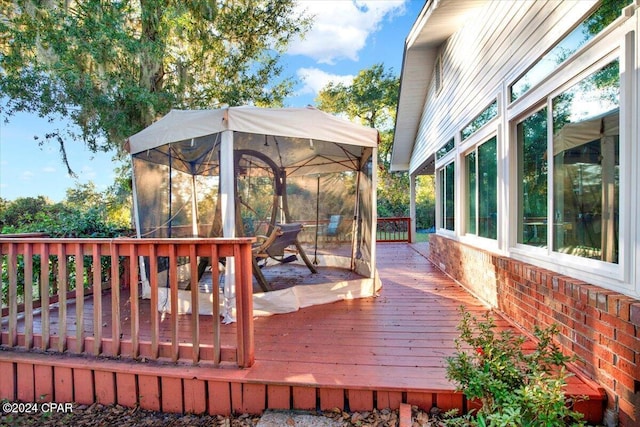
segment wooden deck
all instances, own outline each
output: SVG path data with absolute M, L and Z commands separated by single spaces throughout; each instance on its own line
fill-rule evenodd
M 454 354 L 460 304 L 478 314 L 486 310 L 485 306 L 436 268 L 420 253 L 424 245 L 387 243 L 378 245 L 378 269 L 383 287 L 378 297 L 346 301 L 306 308 L 294 313 L 254 319 L 255 363 L 249 370 L 234 368 L 134 362 L 9 351 L 0 351 L 0 369 L 14 369 L 14 383 L 0 377 L 0 398 L 37 398 L 38 393 L 65 378 L 76 385 L 76 376 L 94 381 L 87 391 L 97 401 L 172 411 L 205 412 L 223 414 L 234 412 L 261 412 L 265 409 L 331 409 L 370 410 L 374 408 L 398 408 L 403 401 L 427 409 L 435 405 L 443 409 L 459 408 L 464 411 L 469 405 L 445 377 L 445 357 Z M 590 397 L 578 407 L 589 420 L 596 422 L 602 418 L 603 398 L 601 390 L 574 376 L 568 387 L 568 393 Z M 146 336 L 147 323 L 143 319 L 149 308 L 148 302 L 141 301 L 140 340 Z M 78 379 L 78 386 L 66 391 L 78 401 L 88 400 Z M 235 336 L 236 324 L 222 326 L 222 342 Z M 203 343 L 210 327 L 205 316 L 201 316 L 200 325 Z M 189 315 L 181 315 L 179 330 L 188 330 L 191 324 Z M 104 334 L 110 332 L 109 318 L 105 315 Z M 498 324 L 505 328 L 513 326 L 504 319 L 498 319 Z M 47 378 L 44 386 L 38 383 L 38 376 Z M 25 371 L 28 385 L 20 385 Z M 91 311 L 90 299 L 86 301 L 84 309 Z M 74 310 L 68 309 L 68 322 L 74 321 L 70 317 Z M 123 346 L 130 337 L 123 335 Z M 59 402 L 58 392 L 51 398 Z M 127 312 L 125 297 L 122 311 Z M 130 329 L 123 324 L 123 334 Z M 86 324 L 87 332 L 93 324 Z

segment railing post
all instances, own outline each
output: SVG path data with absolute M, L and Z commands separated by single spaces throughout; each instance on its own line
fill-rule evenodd
M 244 368 L 252 366 L 255 360 L 254 349 L 253 303 L 252 288 L 252 278 L 251 245 L 245 244 L 234 244 L 234 259 L 236 263 L 236 298 L 237 326 L 238 366 Z

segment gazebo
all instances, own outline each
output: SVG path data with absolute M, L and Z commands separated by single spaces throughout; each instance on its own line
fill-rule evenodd
M 255 282 L 261 288 L 254 295 L 255 313 L 259 315 L 293 311 L 301 307 L 343 299 L 374 295 L 379 286 L 375 271 L 377 131 L 311 108 L 282 108 L 229 107 L 215 110 L 174 110 L 145 129 L 129 138 L 125 147 L 132 157 L 135 222 L 138 237 L 168 238 L 229 237 L 257 236 L 254 265 Z M 284 288 L 266 278 L 269 268 L 289 262 L 293 265 L 300 264 L 307 275 L 313 275 L 323 268 L 338 268 L 357 273 L 359 278 L 304 286 L 289 285 Z M 220 289 L 226 307 L 230 307 L 235 294 L 230 278 L 234 271 L 233 258 L 228 258 L 223 266 L 209 266 L 206 260 L 199 260 L 201 298 L 209 298 L 212 292 Z M 225 273 L 221 284 L 206 283 L 206 268 L 219 268 Z M 180 292 L 180 312 L 190 312 L 190 291 Z M 169 293 L 161 287 L 159 309 L 167 310 Z M 142 271 L 143 297 L 149 294 L 146 278 L 152 271 Z M 196 285 L 188 282 L 189 272 L 181 271 L 185 288 Z M 274 253 L 267 250 L 278 240 L 281 246 Z M 162 272 L 167 270 L 160 261 L 159 282 L 162 286 Z M 226 311 L 225 315 L 233 320 L 233 313 Z

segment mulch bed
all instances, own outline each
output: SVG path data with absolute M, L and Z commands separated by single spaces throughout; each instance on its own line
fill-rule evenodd
M 40 426 L 49 427 L 57 426 L 98 427 L 114 426 L 175 427 L 223 426 L 228 427 L 255 427 L 260 420 L 260 416 L 244 414 L 230 417 L 205 415 L 175 414 L 145 410 L 138 408 L 128 408 L 117 405 L 106 406 L 101 404 L 85 405 L 77 405 L 73 404 L 73 412 L 21 414 L 14 414 L 0 413 L 0 427 Z M 376 427 L 397 426 L 399 418 L 398 411 L 384 410 L 378 411 L 349 413 L 338 410 L 321 414 L 342 423 L 344 427 L 355 426 L 367 426 Z M 413 426 L 438 426 L 437 414 L 428 414 L 413 407 Z

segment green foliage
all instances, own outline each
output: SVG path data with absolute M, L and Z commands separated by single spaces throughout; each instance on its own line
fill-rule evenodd
M 393 138 L 393 128 L 398 97 L 399 79 L 389 70 L 385 70 L 384 64 L 375 64 L 369 68 L 360 71 L 350 85 L 330 82 L 326 87 L 321 90 L 316 101 L 320 109 L 332 113 L 345 114 L 352 120 L 356 120 L 364 125 L 377 128 L 380 134 L 378 181 L 378 215 L 382 217 L 408 216 L 409 198 L 409 178 L 407 173 L 393 173 L 389 171 L 391 150 Z
M 109 191 L 103 193 L 97 192 L 93 183 L 79 184 L 74 188 L 67 190 L 67 200 L 60 203 L 54 203 L 42 196 L 19 198 L 13 201 L 2 201 L 0 213 L 0 230 L 1 234 L 36 232 L 46 233 L 52 237 L 114 237 L 128 231 L 131 227 L 130 215 L 123 213 L 123 210 L 129 211 L 127 202 L 120 200 L 114 200 L 115 196 Z
M 11 201 L 0 199 L 0 230 L 2 234 L 37 232 L 45 233 L 51 237 L 115 237 L 129 233 L 131 226 L 128 203 L 118 198 L 111 189 L 102 193 L 97 192 L 93 183 L 79 184 L 74 188 L 67 190 L 67 197 L 64 202 L 54 203 L 42 196 L 34 198 L 29 197 L 21 198 Z M 2 284 L 2 304 L 7 303 L 8 269 L 8 257 L 0 257 Z M 24 259 L 22 255 L 17 257 L 18 285 L 18 297 L 20 302 L 24 293 Z M 40 256 L 33 256 L 33 271 L 34 295 L 38 295 L 40 291 L 39 287 L 41 270 Z M 52 285 L 50 292 L 56 293 L 56 274 L 59 261 L 55 255 L 49 258 L 49 281 Z M 75 256 L 69 255 L 69 290 L 75 289 Z M 91 265 L 90 256 L 81 261 L 85 264 L 85 275 Z M 108 272 L 110 267 L 106 258 L 103 262 L 103 272 Z M 86 287 L 89 283 L 89 277 L 83 277 L 82 282 Z
M 0 95 L 7 100 L 4 113 L 29 112 L 55 120 L 61 117 L 68 119 L 72 126 L 66 129 L 56 129 L 46 134 L 44 139 L 58 144 L 66 164 L 65 142 L 82 141 L 92 152 L 121 150 L 121 146 L 127 137 L 149 125 L 154 119 L 167 113 L 170 108 L 209 108 L 225 104 L 281 105 L 284 97 L 292 91 L 293 81 L 289 78 L 281 79 L 282 70 L 278 60 L 291 39 L 305 32 L 310 22 L 305 16 L 293 16 L 294 0 L 220 2 L 207 0 L 191 1 L 158 0 L 105 2 L 100 0 L 35 2 L 31 0 L 20 0 L 12 2 L 1 2 L 0 10 Z
M 469 400 L 479 400 L 483 407 L 476 413 L 448 420 L 448 425 L 493 426 L 537 426 L 584 425 L 580 420 L 582 415 L 571 410 L 563 391 L 568 375 L 564 364 L 572 359 L 565 356 L 553 342 L 553 337 L 559 332 L 556 325 L 543 329 L 536 328 L 534 332 L 537 343 L 533 351 L 523 351 L 524 337 L 516 335 L 510 330 L 497 331 L 493 317 L 487 311 L 482 320 L 478 320 L 461 307 L 462 319 L 458 327 L 461 336 L 456 341 L 457 352 L 455 356 L 447 358 L 447 377 L 454 382 Z

